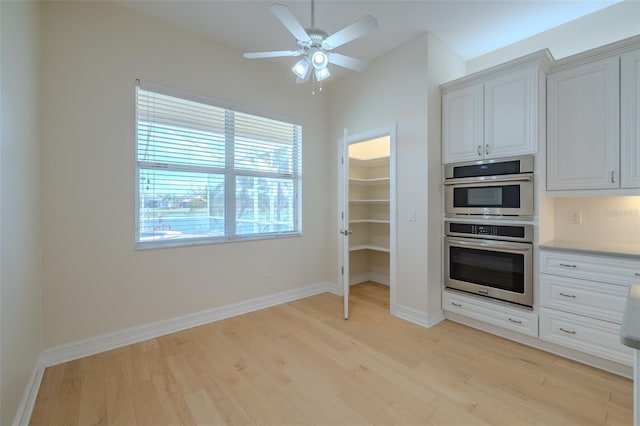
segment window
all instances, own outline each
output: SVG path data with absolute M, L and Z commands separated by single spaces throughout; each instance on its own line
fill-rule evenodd
M 301 231 L 301 126 L 289 120 L 274 119 L 222 107 L 219 102 L 139 81 L 136 85 L 136 152 L 137 170 L 136 219 L 136 248 L 145 248 L 197 244 L 236 240 L 299 235 Z

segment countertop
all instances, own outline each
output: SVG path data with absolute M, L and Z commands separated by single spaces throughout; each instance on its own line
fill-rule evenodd
M 622 325 L 620 333 L 620 341 L 625 345 L 640 350 L 640 284 L 630 286 L 629 294 L 626 302 Z
M 581 252 L 588 254 L 613 255 L 640 260 L 640 244 L 636 245 L 618 244 L 596 243 L 580 242 L 557 240 L 554 240 L 542 243 L 538 247 L 545 249 L 551 249 L 565 251 Z

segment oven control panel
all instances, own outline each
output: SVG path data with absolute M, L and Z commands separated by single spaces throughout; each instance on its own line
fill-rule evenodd
M 506 225 L 484 224 L 463 222 L 445 221 L 445 234 L 449 236 L 453 236 L 485 238 L 500 240 L 529 242 L 533 242 L 533 226 L 525 224 L 523 225 Z

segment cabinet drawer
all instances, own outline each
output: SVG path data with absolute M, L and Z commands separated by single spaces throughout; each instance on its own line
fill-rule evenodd
M 545 308 L 540 309 L 540 338 L 544 340 L 627 365 L 632 365 L 633 354 L 631 349 L 621 344 L 619 340 L 620 325 L 613 323 Z
M 628 286 L 610 284 L 551 275 L 540 274 L 540 302 L 542 306 L 560 310 L 620 324 L 622 320 L 626 298 L 629 290 Z
M 538 336 L 538 316 L 531 312 L 508 307 L 501 304 L 482 300 L 474 297 L 451 293 L 445 291 L 443 294 L 443 310 L 456 313 L 477 320 L 536 337 Z
M 640 260 L 634 259 L 625 259 L 613 257 L 593 255 L 579 254 L 540 250 L 540 272 L 550 274 L 590 280 L 622 285 L 630 285 L 636 282 L 640 281 Z

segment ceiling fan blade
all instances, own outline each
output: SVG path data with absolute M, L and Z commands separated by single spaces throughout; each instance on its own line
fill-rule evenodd
M 272 11 L 281 22 L 296 39 L 297 40 L 304 43 L 310 43 L 311 39 L 306 31 L 295 17 L 288 7 L 280 4 L 274 4 L 270 7 Z
M 327 50 L 331 50 L 360 37 L 377 28 L 377 19 L 369 15 L 366 15 L 354 23 L 331 35 L 322 42 L 322 47 Z
M 287 51 L 276 51 L 254 52 L 244 53 L 243 56 L 248 59 L 265 58 L 282 57 L 295 56 L 299 56 L 301 53 L 298 51 L 289 50 Z
M 327 52 L 328 62 L 342 67 L 356 71 L 362 71 L 367 67 L 367 62 L 351 57 L 337 53 Z

